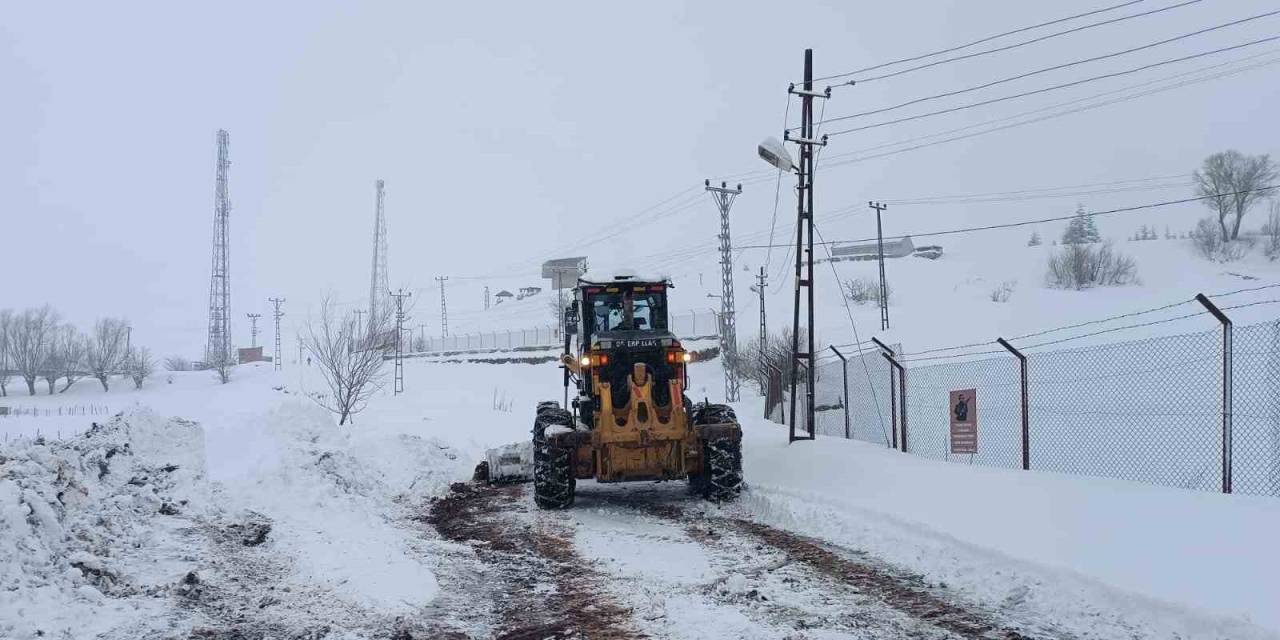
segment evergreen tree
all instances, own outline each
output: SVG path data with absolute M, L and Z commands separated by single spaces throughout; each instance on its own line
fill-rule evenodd
M 1087 215 L 1083 205 L 1079 205 L 1075 215 L 1068 223 L 1062 238 L 1062 244 L 1067 245 L 1096 243 L 1101 241 L 1100 235 L 1092 217 Z
M 1030 238 L 1028 242 L 1028 246 L 1039 246 L 1043 243 L 1041 237 L 1038 232 L 1033 230 Z

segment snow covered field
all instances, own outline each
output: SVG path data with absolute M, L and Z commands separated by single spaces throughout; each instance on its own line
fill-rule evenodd
M 468 477 L 486 447 L 527 437 L 531 406 L 560 393 L 558 369 L 548 364 L 444 364 L 408 361 L 404 396 L 380 395 L 352 427 L 342 429 L 301 395 L 317 381 L 293 368 L 277 373 L 262 365 L 241 367 L 231 385 L 218 385 L 207 372 L 154 379 L 141 393 L 118 389 L 105 396 L 125 411 L 83 437 L 46 444 L 9 442 L 0 453 L 0 590 L 9 595 L 0 609 L 0 637 L 171 637 L 238 632 L 250 637 L 438 637 L 446 631 L 471 637 L 499 636 L 512 613 L 495 589 L 507 578 L 475 536 L 430 523 L 429 504 Z M 686 498 L 680 483 L 580 487 L 580 506 L 566 513 L 540 513 L 520 488 L 493 497 L 502 508 L 488 516 L 510 524 L 495 539 L 522 531 L 547 531 L 530 558 L 558 549 L 554 565 L 567 569 L 535 583 L 535 593 L 577 589 L 575 597 L 601 607 L 618 630 L 657 637 L 951 637 L 954 632 L 904 612 L 904 592 L 915 606 L 944 607 L 952 618 L 1042 637 L 1268 638 L 1280 633 L 1280 581 L 1268 534 L 1280 527 L 1280 506 L 1274 500 L 1195 493 L 1109 480 L 948 465 L 837 438 L 786 446 L 783 428 L 758 419 L 759 400 L 747 399 L 738 412 L 745 419 L 747 491 L 740 503 L 721 509 Z M 721 387 L 717 362 L 695 365 L 691 396 L 717 398 Z M 55 395 L 32 403 L 68 401 Z

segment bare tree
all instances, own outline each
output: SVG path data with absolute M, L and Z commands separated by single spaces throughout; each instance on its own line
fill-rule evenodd
M 49 305 L 36 309 L 27 309 L 15 318 L 10 347 L 15 369 L 24 380 L 27 386 L 29 395 L 35 395 L 35 385 L 37 380 L 45 371 L 51 352 L 51 344 L 58 321 L 57 313 Z
M 14 318 L 12 311 L 8 309 L 0 309 L 0 397 L 7 397 L 7 385 L 11 374 L 10 339 Z
M 206 367 L 210 370 L 214 372 L 215 376 L 221 384 L 227 384 L 231 379 L 233 370 L 236 364 L 235 357 L 228 351 L 219 350 L 210 354 L 209 361 L 206 362 Z
M 144 382 L 155 370 L 155 361 L 147 347 L 132 348 L 126 359 L 125 366 L 125 372 L 133 381 L 136 389 L 141 389 Z
M 353 415 L 364 409 L 368 400 L 384 383 L 384 352 L 360 336 L 354 314 L 339 316 L 331 301 L 327 298 L 322 302 L 319 319 L 307 321 L 304 346 L 316 362 L 329 389 L 329 395 L 319 394 L 311 396 L 319 405 L 339 417 L 339 426 L 350 421 Z M 366 335 L 384 335 L 389 329 L 394 331 L 390 313 L 381 313 L 367 320 Z
M 1201 168 L 1193 173 L 1197 195 L 1204 197 L 1206 206 L 1217 214 L 1219 228 L 1223 242 L 1237 239 L 1243 217 L 1254 204 L 1268 195 L 1271 186 L 1277 180 L 1277 168 L 1268 155 L 1247 156 L 1233 149 L 1213 154 L 1206 158 Z M 1228 218 L 1233 215 L 1235 219 L 1228 228 Z
M 104 391 L 109 391 L 109 377 L 113 374 L 119 372 L 127 355 L 128 335 L 128 323 L 122 319 L 112 318 L 102 318 L 96 322 L 86 350 L 85 364 L 89 374 L 100 381 Z
M 60 392 L 66 392 L 75 382 L 84 377 L 86 369 L 85 359 L 88 348 L 88 339 L 73 326 L 68 324 L 60 327 L 55 337 L 54 346 L 58 368 L 55 373 L 64 379 L 64 385 Z

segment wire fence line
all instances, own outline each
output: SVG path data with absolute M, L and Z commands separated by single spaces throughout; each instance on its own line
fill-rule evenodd
M 564 336 L 556 322 L 530 327 L 467 333 L 458 335 L 428 337 L 419 335 L 412 337 L 410 353 L 436 353 L 473 350 L 480 351 L 543 348 L 562 348 Z M 713 310 L 672 313 L 668 320 L 669 330 L 677 336 L 686 339 L 719 335 L 719 325 L 718 314 Z
M 1220 327 L 1208 331 L 1041 351 L 1010 345 L 995 354 L 987 352 L 903 359 L 899 345 L 867 349 L 820 363 L 816 383 L 816 418 L 818 433 L 856 439 L 925 457 L 961 463 L 1018 469 L 1022 468 L 1114 478 L 1196 490 L 1280 496 L 1280 319 L 1236 328 L 1224 314 Z M 974 390 L 978 445 L 975 453 L 953 453 L 951 392 Z
M 24 417 L 65 417 L 110 415 L 110 408 L 104 405 L 83 405 L 48 407 L 26 407 L 5 405 L 5 398 L 0 398 L 0 419 Z

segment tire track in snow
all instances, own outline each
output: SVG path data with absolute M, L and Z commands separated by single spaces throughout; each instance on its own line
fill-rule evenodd
M 489 601 L 497 617 L 490 635 L 501 640 L 539 640 L 555 638 L 642 638 L 630 626 L 630 613 L 597 588 L 602 578 L 574 552 L 572 528 L 554 513 L 536 511 L 521 485 L 504 486 L 456 483 L 447 496 L 433 501 L 425 518 L 445 539 L 470 546 L 482 566 L 468 578 L 444 585 L 460 602 L 479 597 Z M 466 638 L 465 631 L 454 629 L 444 633 Z
M 572 512 L 577 523 L 580 554 L 594 558 L 614 577 L 613 592 L 636 608 L 637 623 L 661 637 L 718 638 L 816 638 L 847 637 L 978 638 L 1020 640 L 1029 636 L 999 623 L 993 615 L 957 603 L 949 593 L 937 593 L 917 579 L 871 560 L 861 561 L 821 543 L 742 518 L 720 515 L 715 507 L 692 501 L 671 485 L 648 488 L 589 486 Z M 682 561 L 681 566 L 663 567 L 671 555 Z M 700 581 L 689 581 L 688 573 L 706 572 Z M 686 545 L 697 545 L 703 558 L 694 557 Z

